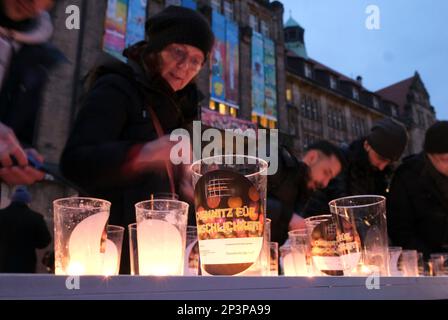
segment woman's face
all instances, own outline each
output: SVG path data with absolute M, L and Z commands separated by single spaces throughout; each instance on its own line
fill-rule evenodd
M 160 72 L 161 76 L 168 82 L 174 91 L 178 91 L 182 89 L 198 74 L 202 67 L 205 59 L 203 52 L 196 47 L 184 44 L 173 43 L 164 48 L 161 52 L 161 58 L 162 62 Z
M 3 0 L 2 5 L 5 13 L 8 18 L 14 21 L 18 22 L 37 17 L 42 11 L 46 11 L 50 9 L 54 4 L 54 0 Z

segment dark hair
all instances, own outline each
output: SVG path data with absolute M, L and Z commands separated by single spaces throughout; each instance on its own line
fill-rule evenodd
M 448 121 L 439 121 L 435 123 L 426 131 L 424 144 L 423 148 L 426 153 L 431 154 L 439 154 L 448 153 L 448 141 L 446 138 L 448 135 Z
M 322 152 L 324 155 L 329 157 L 334 156 L 337 158 L 341 165 L 342 169 L 346 166 L 347 162 L 346 158 L 342 150 L 330 142 L 325 140 L 321 140 L 314 143 L 307 148 L 306 151 L 316 150 Z

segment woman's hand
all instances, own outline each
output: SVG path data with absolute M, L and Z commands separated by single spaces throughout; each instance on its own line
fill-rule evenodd
M 171 150 L 175 143 L 169 140 L 169 136 L 167 134 L 159 139 L 146 143 L 142 146 L 137 154 L 131 160 L 131 165 L 133 172 L 139 173 L 149 171 L 160 170 L 164 170 L 166 161 L 170 161 L 170 156 Z

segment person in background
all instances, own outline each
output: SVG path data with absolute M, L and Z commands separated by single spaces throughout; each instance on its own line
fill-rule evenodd
M 307 202 L 299 204 L 297 211 L 302 217 L 307 217 L 329 213 L 329 208 L 328 203 L 332 200 L 347 196 L 372 194 L 386 196 L 392 173 L 392 164 L 400 159 L 406 147 L 408 139 L 406 128 L 402 125 L 388 118 L 385 118 L 375 123 L 372 127 L 369 135 L 353 142 L 348 148 L 343 149 L 347 162 L 347 167 L 339 176 L 330 183 L 326 189 L 320 190 L 314 193 Z
M 182 200 L 186 200 L 185 189 L 191 190 L 191 178 L 183 175 L 180 166 L 173 165 L 170 161 L 170 152 L 175 143 L 169 140 L 169 134 L 175 129 L 191 126 L 193 120 L 198 119 L 199 102 L 200 96 L 194 80 L 208 59 L 214 42 L 214 36 L 208 22 L 202 14 L 186 7 L 170 6 L 149 19 L 146 24 L 146 41 L 140 42 L 127 49 L 124 54 L 128 59 L 127 65 L 117 60 L 95 68 L 90 77 L 91 88 L 88 92 L 60 160 L 61 170 L 68 179 L 73 181 L 85 190 L 91 196 L 111 201 L 110 223 L 126 227 L 135 221 L 135 203 L 145 200 L 150 200 L 151 194 L 166 192 L 180 194 Z M 122 264 L 121 273 L 129 273 L 129 256 L 127 246 L 123 246 Z
M 53 5 L 55 0 L 0 0 L 0 160 L 2 168 L 0 170 L 0 180 L 10 185 L 25 184 L 31 184 L 42 179 L 44 174 L 30 167 L 27 158 L 27 153 L 31 153 L 39 161 L 44 160 L 36 151 L 32 150 L 34 135 L 35 124 L 45 83 L 48 78 L 48 71 L 57 64 L 65 59 L 59 51 L 48 43 L 53 32 L 53 28 L 48 11 Z
M 299 201 L 306 201 L 312 191 L 319 189 L 325 188 L 331 180 L 339 174 L 344 166 L 345 160 L 342 153 L 339 148 L 326 141 L 319 141 L 309 147 L 300 161 L 286 146 L 279 149 L 279 166 L 276 174 L 268 177 L 267 217 L 271 219 L 271 238 L 273 242 L 278 242 L 280 246 L 285 242 L 288 236 L 288 231 L 292 228 L 299 228 L 303 223 L 303 219 L 294 219 L 295 204 Z
M 387 213 L 388 233 L 394 245 L 401 246 L 405 249 L 414 249 L 423 253 L 427 260 L 431 253 L 448 252 L 448 121 L 438 121 L 427 130 L 425 137 L 423 152 L 405 158 L 397 170 L 394 176 L 387 201 L 388 209 Z
M 51 242 L 51 235 L 44 219 L 42 215 L 30 209 L 28 205 L 31 201 L 31 196 L 25 187 L 19 185 L 13 195 L 9 206 L 0 210 L 0 273 L 36 273 L 36 249 L 42 249 L 48 246 Z

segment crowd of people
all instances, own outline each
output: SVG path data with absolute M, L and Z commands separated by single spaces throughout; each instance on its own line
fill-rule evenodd
M 93 68 L 88 77 L 88 89 L 60 160 L 61 172 L 86 192 L 82 195 L 111 201 L 110 224 L 125 226 L 135 222 L 134 204 L 147 199 L 150 194 L 168 192 L 179 194 L 182 200 L 193 203 L 190 171 L 182 165 L 174 165 L 168 161 L 172 145 L 168 135 L 175 129 L 190 127 L 192 121 L 200 119 L 200 94 L 194 80 L 208 61 L 214 42 L 214 36 L 209 24 L 201 13 L 184 7 L 171 6 L 148 19 L 146 26 L 146 39 L 123 51 L 128 63 L 112 60 Z M 387 217 L 390 243 L 408 249 L 417 249 L 425 254 L 448 251 L 448 132 L 448 121 L 438 121 L 427 131 L 422 153 L 401 159 L 408 140 L 406 128 L 394 119 L 384 119 L 374 124 L 368 135 L 345 146 L 336 146 L 325 140 L 308 146 L 302 157 L 286 146 L 279 146 L 279 166 L 276 174 L 268 177 L 267 215 L 272 221 L 272 241 L 284 244 L 289 231 L 304 225 L 304 218 L 328 212 L 328 201 L 350 195 L 373 194 L 386 196 L 388 206 Z M 47 71 L 61 60 L 60 53 L 48 43 L 52 28 L 47 11 L 55 2 L 51 0 L 0 0 L 0 127 L 0 182 L 13 186 L 28 185 L 41 181 L 45 174 L 32 167 L 28 161 L 30 154 L 40 161 L 44 158 L 33 148 L 32 132 Z M 42 216 L 29 209 L 30 197 L 19 187 L 9 207 L 0 211 L 0 272 L 34 272 L 36 262 L 34 249 L 45 247 L 51 240 Z M 121 273 L 129 273 L 129 254 L 127 246 L 123 246 Z M 35 234 L 33 239 L 16 239 L 17 234 Z M 22 32 L 35 38 L 21 37 Z

